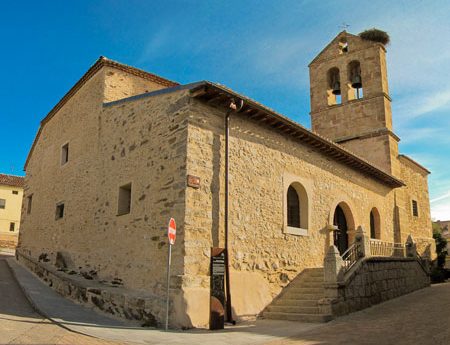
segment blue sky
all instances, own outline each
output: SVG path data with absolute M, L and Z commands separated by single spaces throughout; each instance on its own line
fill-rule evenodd
M 206 79 L 224 84 L 267 105 L 309 127 L 309 79 L 307 63 L 341 30 L 340 26 L 344 21 L 350 25 L 348 32 L 357 33 L 367 28 L 376 27 L 388 31 L 392 42 L 388 47 L 388 63 L 391 95 L 393 99 L 394 130 L 401 137 L 400 150 L 420 162 L 432 171 L 429 182 L 433 218 L 450 220 L 450 43 L 450 3 L 446 1 L 264 1 L 57 1 L 11 1 L 3 3 L 0 13 L 0 24 L 2 80 L 0 84 L 0 133 L 3 143 L 0 147 L 0 172 L 20 174 L 40 121 L 100 55 L 135 66 L 183 83 Z

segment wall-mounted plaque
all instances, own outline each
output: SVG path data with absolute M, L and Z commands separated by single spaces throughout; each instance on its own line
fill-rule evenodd
M 191 175 L 187 175 L 187 186 L 190 187 L 197 189 L 200 188 L 200 177 L 195 176 Z

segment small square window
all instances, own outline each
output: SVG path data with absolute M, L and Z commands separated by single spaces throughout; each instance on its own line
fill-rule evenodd
M 61 155 L 61 165 L 63 165 L 67 163 L 69 158 L 69 143 L 66 143 L 66 144 L 62 146 Z
M 60 219 L 64 217 L 64 203 L 60 203 L 56 205 L 56 213 L 55 218 L 56 220 Z
M 4 199 L 0 199 L 0 209 L 5 209 L 6 204 L 6 200 Z
M 33 195 L 29 195 L 27 198 L 27 214 L 30 214 L 31 213 L 32 205 L 32 201 Z
M 412 208 L 413 216 L 418 217 L 418 205 L 416 200 L 412 200 Z
M 129 183 L 119 188 L 118 207 L 118 215 L 122 215 L 130 213 L 131 207 L 131 183 Z
M 12 192 L 13 193 L 11 194 L 18 195 L 18 191 L 17 190 L 13 190 Z
M 8 229 L 12 232 L 16 231 L 15 230 L 15 223 L 14 222 L 10 222 L 10 229 Z

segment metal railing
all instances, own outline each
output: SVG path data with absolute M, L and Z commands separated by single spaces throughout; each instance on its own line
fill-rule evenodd
M 397 243 L 387 242 L 375 239 L 369 239 L 370 251 L 370 256 L 387 257 L 406 257 L 405 249 L 405 245 L 401 243 Z
M 343 268 L 344 272 L 347 272 L 361 257 L 360 247 L 359 243 L 355 243 L 350 246 L 341 256 L 343 260 Z

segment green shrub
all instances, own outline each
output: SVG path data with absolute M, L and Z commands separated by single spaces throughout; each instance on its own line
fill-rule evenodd
M 437 259 L 432 263 L 431 275 L 430 277 L 432 283 L 439 283 L 445 281 L 447 277 L 447 273 L 444 267 L 446 259 L 447 253 L 447 241 L 442 235 L 441 229 L 433 226 L 433 238 L 435 238 Z

